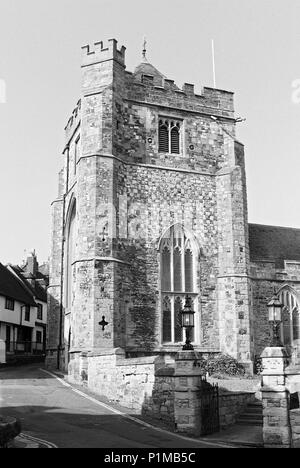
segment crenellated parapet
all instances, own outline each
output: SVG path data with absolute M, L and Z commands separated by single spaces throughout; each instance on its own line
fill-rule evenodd
M 87 45 L 82 47 L 82 67 L 92 65 L 101 62 L 111 60 L 115 60 L 121 64 L 121 65 L 125 66 L 125 55 L 126 47 L 122 46 L 119 50 L 117 45 L 118 43 L 116 39 L 111 39 L 106 42 L 101 41 L 97 42 L 92 45 Z
M 185 83 L 181 90 L 173 80 L 164 78 L 160 86 L 154 84 L 148 75 L 146 80 L 137 80 L 137 75 L 126 73 L 128 96 L 130 100 L 143 102 L 151 104 L 181 109 L 182 110 L 193 111 L 216 116 L 230 118 L 234 119 L 234 93 L 229 91 L 207 87 L 203 88 L 201 94 L 195 93 L 195 84 Z

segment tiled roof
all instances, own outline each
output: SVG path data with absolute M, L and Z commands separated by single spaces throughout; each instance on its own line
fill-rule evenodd
M 249 236 L 250 256 L 250 260 L 266 259 L 267 260 L 291 260 L 300 261 L 300 229 L 284 227 L 262 225 L 256 224 L 249 224 Z
M 5 296 L 10 298 L 21 302 L 24 304 L 29 305 L 36 306 L 33 296 L 21 283 L 14 275 L 12 272 L 11 272 L 4 266 L 0 262 L 0 295 Z
M 18 276 L 18 277 L 22 283 L 24 283 L 27 288 L 31 291 L 36 300 L 39 300 L 43 302 L 47 302 L 47 293 L 45 289 L 40 285 L 38 281 L 34 280 L 34 284 L 29 283 L 23 275 L 23 271 L 20 267 L 16 266 L 11 266 L 11 267 Z M 44 279 L 43 275 L 42 275 L 38 273 L 37 277 Z
M 143 76 L 145 75 L 152 76 L 153 78 L 153 84 L 156 85 L 162 86 L 163 85 L 163 81 L 166 77 L 158 70 L 151 64 L 146 60 L 145 60 L 138 65 L 135 70 L 134 73 L 135 78 L 140 82 L 141 82 Z

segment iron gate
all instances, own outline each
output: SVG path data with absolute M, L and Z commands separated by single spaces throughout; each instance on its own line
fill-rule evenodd
M 201 428 L 201 435 L 208 435 L 220 431 L 219 416 L 219 390 L 217 384 L 209 384 L 203 376 L 201 379 L 201 384 L 199 390 L 200 406 Z

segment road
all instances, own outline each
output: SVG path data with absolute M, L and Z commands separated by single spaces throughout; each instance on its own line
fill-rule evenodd
M 218 448 L 218 446 L 201 441 L 187 440 L 175 434 L 157 430 L 152 427 L 145 427 L 121 415 L 115 413 L 109 408 L 88 399 L 77 393 L 69 386 L 65 386 L 63 382 L 44 372 L 36 365 L 29 366 L 0 369 L 0 413 L 17 417 L 21 420 L 23 432 L 35 437 L 51 442 L 60 448 Z

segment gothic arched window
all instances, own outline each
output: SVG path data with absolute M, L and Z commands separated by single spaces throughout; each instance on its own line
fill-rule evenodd
M 66 308 L 70 308 L 72 303 L 73 278 L 73 270 L 72 265 L 74 261 L 75 241 L 75 236 L 76 214 L 76 203 L 73 203 L 72 209 L 69 218 L 67 232 L 66 260 L 66 267 L 65 271 L 66 271 L 65 285 L 66 290 L 65 292 L 66 304 Z
M 285 288 L 280 292 L 279 297 L 280 300 L 283 305 L 282 314 L 282 338 L 284 345 L 289 346 L 294 346 L 296 340 L 299 340 L 300 336 L 300 313 L 299 304 L 296 296 L 289 288 Z
M 168 230 L 161 240 L 160 247 L 160 259 L 162 306 L 162 343 L 178 343 L 184 340 L 181 324 L 181 313 L 187 294 L 192 298 L 192 304 L 195 310 L 197 296 L 196 289 L 196 249 L 192 241 L 186 234 L 181 225 L 175 225 Z
M 180 122 L 174 120 L 164 119 L 159 120 L 159 152 L 175 154 L 180 154 L 180 130 L 181 126 Z

